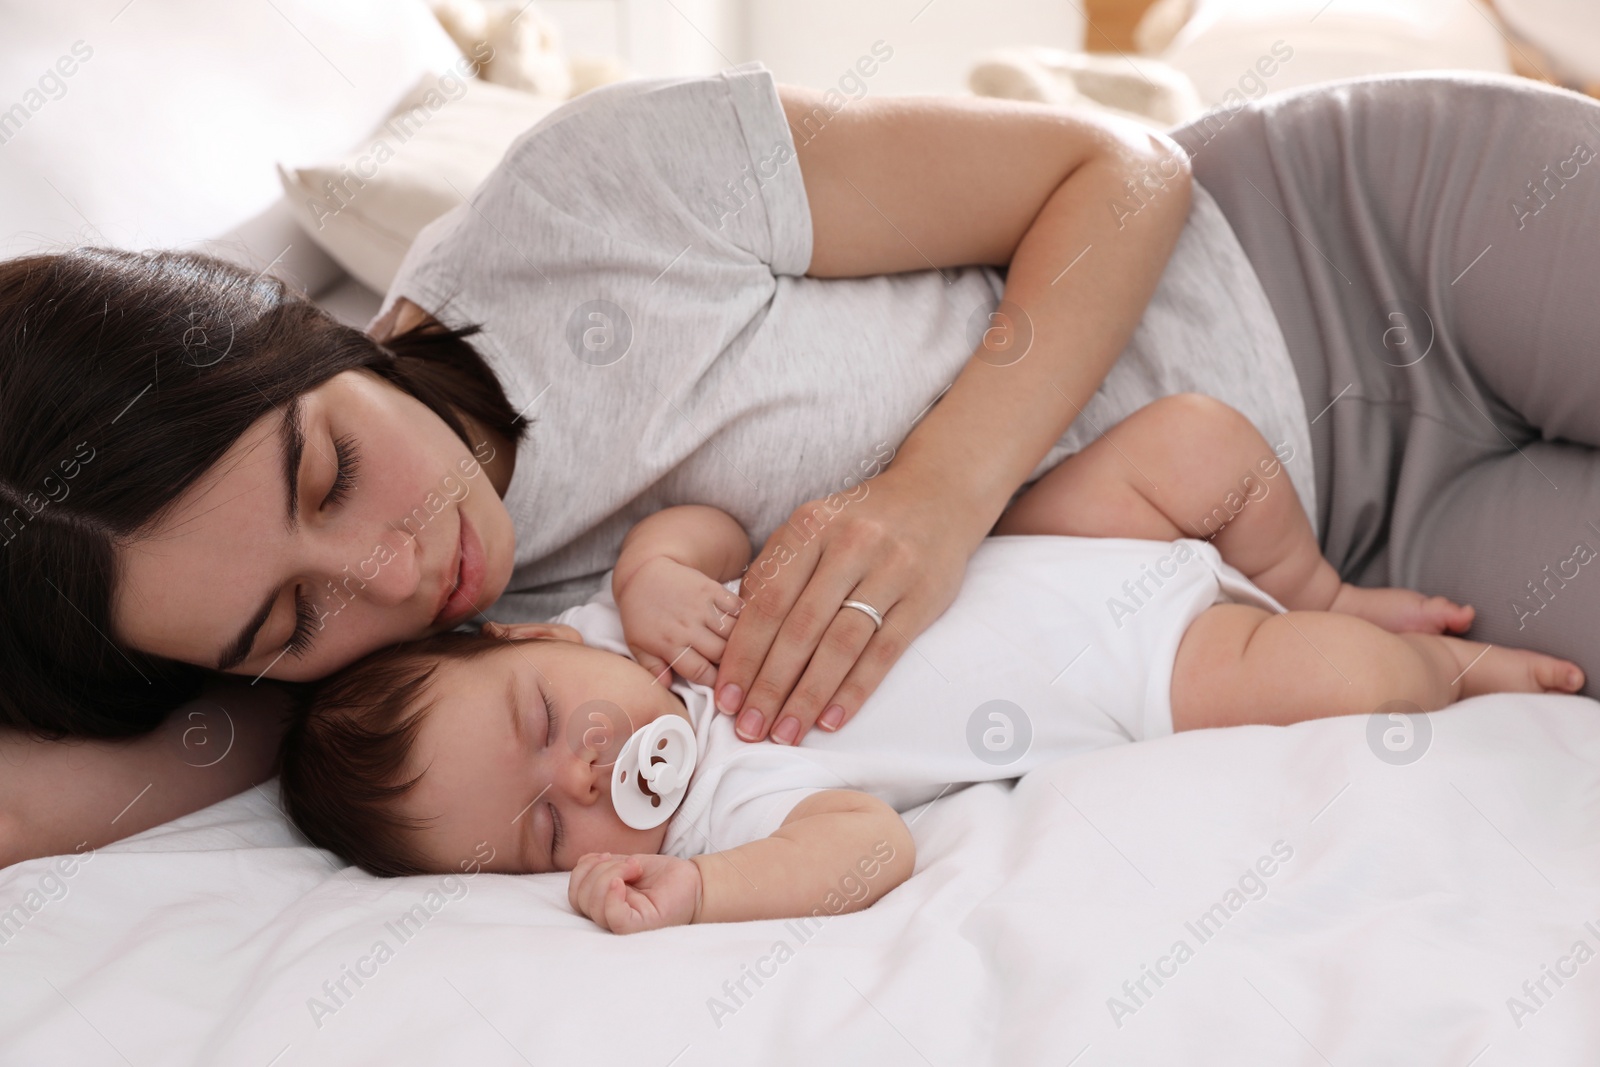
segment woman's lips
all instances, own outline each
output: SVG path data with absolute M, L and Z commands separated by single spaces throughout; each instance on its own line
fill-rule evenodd
M 478 611 L 476 603 L 484 582 L 485 564 L 482 546 L 465 514 L 459 512 L 459 540 L 456 552 L 456 570 L 447 580 L 450 591 L 433 621 L 433 625 L 454 626 Z

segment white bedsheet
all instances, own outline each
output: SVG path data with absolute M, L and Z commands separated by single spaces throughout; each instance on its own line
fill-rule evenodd
M 1594 1064 L 1600 1052 L 1600 818 L 1600 705 L 1578 697 L 1494 696 L 1434 716 L 1427 755 L 1407 767 L 1383 763 L 1368 746 L 1365 718 L 1195 733 L 1061 761 L 1012 785 L 984 784 L 939 799 L 916 816 L 917 875 L 865 914 L 829 918 L 805 940 L 784 922 L 681 928 L 624 938 L 602 932 L 568 910 L 564 876 L 478 876 L 450 887 L 440 878 L 374 881 L 301 844 L 275 808 L 275 783 L 101 850 L 0 938 L 0 1062 L 7 1064 L 624 1064 L 634 1067 L 719 1063 L 1455 1065 Z M 23 901 L 52 867 L 43 859 L 0 871 L 0 910 Z M 1293 854 L 1231 902 L 1226 894 L 1277 844 Z M 336 1002 L 323 987 L 359 965 L 369 975 Z M 419 902 L 429 917 L 403 941 L 391 924 Z M 1169 974 L 1135 1001 L 1125 990 L 1149 965 Z M 737 1000 L 723 986 L 758 970 L 768 974 Z M 1203 939 L 1190 925 L 1216 903 L 1224 908 Z M 393 956 L 360 964 L 381 939 Z M 1557 986 L 1544 968 L 1572 973 Z M 1544 979 L 1537 1002 L 1523 988 Z

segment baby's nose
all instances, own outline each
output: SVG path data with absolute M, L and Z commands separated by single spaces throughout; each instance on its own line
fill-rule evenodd
M 584 805 L 591 805 L 600 799 L 607 787 L 606 777 L 612 767 L 598 765 L 588 750 L 575 755 L 569 751 L 561 754 L 561 768 L 557 776 L 560 787 L 574 802 Z

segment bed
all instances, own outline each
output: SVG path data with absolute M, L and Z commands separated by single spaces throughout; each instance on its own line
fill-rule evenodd
M 914 877 L 864 914 L 668 930 L 625 938 L 603 933 L 566 905 L 566 875 L 373 879 L 308 846 L 282 816 L 274 781 L 90 853 L 26 861 L 0 871 L 0 1065 L 182 1064 L 275 1067 L 318 1063 L 981 1064 L 1593 1064 L 1600 1041 L 1600 706 L 1585 698 L 1498 695 L 1410 721 L 1375 717 L 1194 733 L 1061 761 L 1013 783 L 963 788 L 909 814 L 920 850 Z M 302 236 L 276 186 L 216 180 L 226 199 L 151 208 L 153 173 L 110 187 L 93 183 L 89 156 L 69 180 L 40 193 L 16 161 L 74 152 L 73 109 L 97 93 L 88 77 L 150 62 L 119 34 L 159 35 L 176 70 L 185 24 L 175 0 L 139 29 L 140 8 L 104 12 L 94 57 L 6 148 L 0 214 L 32 244 L 81 237 L 156 246 L 227 232 L 219 248 L 291 276 L 344 321 L 364 325 L 378 297 Z M 355 0 L 325 10 L 278 0 L 304 27 L 298 39 L 261 8 L 256 50 L 293 49 L 306 92 L 231 141 L 189 145 L 194 157 L 256 175 L 255 144 L 267 127 L 285 154 L 317 155 L 345 148 L 415 76 L 454 55 L 436 34 L 398 16 L 387 22 L 390 62 L 329 72 L 306 44 L 342 32 L 370 35 Z M 75 37 L 33 27 L 19 37 L 44 42 L 17 69 L 44 69 Z M 146 87 L 171 107 L 224 107 L 176 81 Z M 359 102 L 336 96 L 346 74 L 361 85 Z M 316 99 L 323 124 L 292 121 Z
M 304 844 L 281 815 L 273 782 L 99 851 L 61 875 L 60 860 L 32 860 L 0 875 L 0 1062 L 22 1064 L 590 1063 L 594 1064 L 1367 1064 L 1591 1064 L 1600 1038 L 1600 707 L 1584 697 L 1495 695 L 1428 716 L 1425 730 L 1364 718 L 1198 732 L 1063 760 L 1012 783 L 972 785 L 908 814 L 920 849 L 915 876 L 865 913 L 612 935 L 573 914 L 562 875 L 373 879 Z

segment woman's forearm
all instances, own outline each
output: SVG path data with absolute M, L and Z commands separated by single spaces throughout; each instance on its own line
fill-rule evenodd
M 43 856 L 69 854 L 81 846 L 97 848 L 225 799 L 273 776 L 277 746 L 285 727 L 286 694 L 271 684 L 250 687 L 244 680 L 220 679 L 201 697 L 173 711 L 158 729 L 138 739 L 42 741 L 14 731 L 0 731 L 0 867 Z
M 979 347 L 948 391 L 906 438 L 891 469 L 941 487 L 946 498 L 965 502 L 959 517 L 974 543 L 988 531 L 1016 490 L 1086 405 L 1129 340 L 1157 284 L 1187 219 L 1190 200 L 1188 160 L 1178 145 L 1163 141 L 1168 153 L 1157 155 L 1120 150 L 1095 155 L 1066 178 L 1044 205 L 1012 255 L 1003 303 L 991 319 L 991 343 Z

